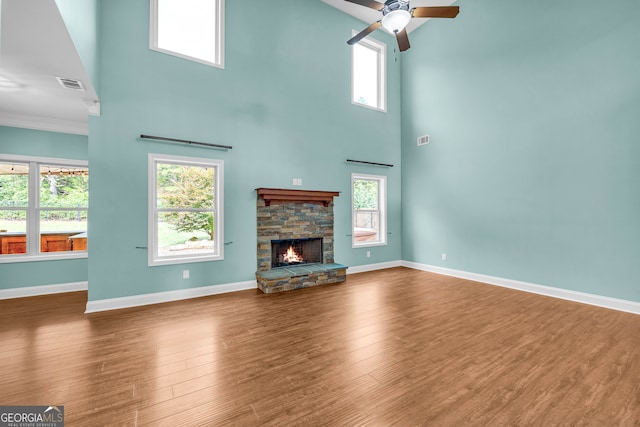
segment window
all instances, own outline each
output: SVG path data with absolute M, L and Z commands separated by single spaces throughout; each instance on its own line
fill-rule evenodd
M 151 0 L 150 7 L 150 49 L 220 68 L 224 68 L 224 56 L 223 52 L 224 44 L 224 0 Z
M 0 155 L 0 262 L 9 262 L 77 258 L 87 256 L 88 186 L 89 175 L 86 161 L 26 157 Z
M 352 234 L 353 238 L 352 243 L 353 247 L 386 245 L 386 176 L 352 174 Z
M 223 160 L 217 160 L 150 154 L 149 159 L 149 266 L 217 260 L 223 260 Z
M 382 43 L 369 38 L 365 38 L 352 46 L 352 103 L 363 106 L 382 111 L 386 111 L 386 45 Z

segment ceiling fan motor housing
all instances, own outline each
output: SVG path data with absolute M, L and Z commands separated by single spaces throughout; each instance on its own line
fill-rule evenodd
M 409 11 L 409 0 L 387 0 L 384 5 L 382 10 L 383 16 L 393 11 L 398 10 L 402 10 Z

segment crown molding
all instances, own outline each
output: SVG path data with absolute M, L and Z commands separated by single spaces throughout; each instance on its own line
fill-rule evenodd
M 82 122 L 49 118 L 34 116 L 5 114 L 7 113 L 0 113 L 0 126 L 5 126 L 30 129 L 55 132 L 82 135 L 88 135 L 88 121 Z

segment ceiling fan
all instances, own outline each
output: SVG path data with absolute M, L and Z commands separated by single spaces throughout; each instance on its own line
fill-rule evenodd
M 382 19 L 375 22 L 352 38 L 347 42 L 350 46 L 357 43 L 372 32 L 382 26 L 390 32 L 395 34 L 400 51 L 407 51 L 410 47 L 406 27 L 412 18 L 455 18 L 459 12 L 459 6 L 440 6 L 420 7 L 410 8 L 409 4 L 409 0 L 387 0 L 384 4 L 374 0 L 344 0 L 346 1 L 381 11 L 383 15 Z

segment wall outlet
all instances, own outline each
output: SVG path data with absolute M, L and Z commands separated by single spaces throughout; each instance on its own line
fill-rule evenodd
M 447 254 L 446 253 L 442 253 L 441 258 L 443 261 L 446 261 L 447 257 Z
M 296 186 L 301 186 L 302 184 L 302 179 L 300 178 L 293 178 L 293 185 Z
M 189 270 L 183 270 L 183 279 L 189 279 L 190 275 L 190 274 Z
M 369 251 L 366 252 L 366 257 L 369 258 L 370 258 L 371 254 L 371 252 Z

